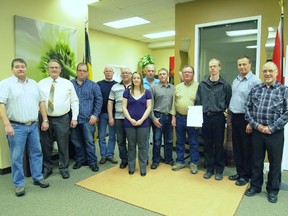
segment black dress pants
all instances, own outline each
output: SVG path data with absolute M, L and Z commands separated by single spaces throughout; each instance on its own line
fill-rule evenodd
M 232 117 L 232 135 L 233 151 L 233 155 L 237 173 L 240 177 L 244 178 L 247 182 L 251 177 L 251 174 L 252 170 L 251 166 L 252 152 L 252 135 L 246 133 L 246 127 L 248 123 L 245 119 L 245 114 L 234 114 L 233 112 Z
M 284 142 L 284 129 L 277 131 L 270 135 L 264 134 L 254 129 L 252 135 L 253 157 L 252 175 L 251 182 L 251 187 L 258 189 L 256 190 L 261 190 L 263 183 L 263 169 L 264 165 L 265 153 L 267 151 L 269 163 L 268 182 L 267 180 L 266 190 L 268 193 L 272 193 L 278 194 L 280 185 L 280 179 L 282 158 Z

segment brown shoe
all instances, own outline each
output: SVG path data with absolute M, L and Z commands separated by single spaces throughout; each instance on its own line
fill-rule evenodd
M 108 158 L 107 159 L 107 160 L 114 164 L 117 164 L 118 163 L 117 159 L 116 161 L 114 157 L 110 157 Z
M 101 164 L 105 164 L 107 160 L 106 160 L 105 156 L 104 158 L 103 156 L 99 162 Z

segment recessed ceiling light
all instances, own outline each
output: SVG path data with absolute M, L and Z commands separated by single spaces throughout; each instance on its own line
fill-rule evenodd
M 231 31 L 226 31 L 226 35 L 230 37 L 243 36 L 251 35 L 256 34 L 257 34 L 258 30 L 256 29 L 249 29 L 245 30 L 241 30 Z
M 159 38 L 173 36 L 175 35 L 175 31 L 174 30 L 172 31 L 161 32 L 149 34 L 142 35 L 145 37 L 153 39 L 155 38 Z
M 150 23 L 150 21 L 143 19 L 139 17 L 131 17 L 133 18 L 129 18 L 115 21 L 106 23 L 104 23 L 104 25 L 114 28 L 118 29 L 120 28 L 124 28 L 134 26 Z

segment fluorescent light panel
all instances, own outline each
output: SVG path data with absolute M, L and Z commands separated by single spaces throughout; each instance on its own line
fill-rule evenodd
M 129 18 L 115 21 L 106 23 L 104 23 L 104 25 L 114 28 L 118 29 L 123 28 L 134 26 L 150 23 L 150 21 L 143 19 L 139 17 L 131 17 L 133 18 Z
M 226 35 L 230 37 L 243 36 L 251 35 L 256 34 L 257 34 L 258 30 L 256 29 L 249 29 L 245 30 L 241 30 L 231 31 L 226 31 Z
M 152 39 L 166 37 L 173 36 L 175 35 L 175 31 L 174 30 L 172 31 L 160 32 L 156 33 L 148 34 L 143 35 L 144 37 Z

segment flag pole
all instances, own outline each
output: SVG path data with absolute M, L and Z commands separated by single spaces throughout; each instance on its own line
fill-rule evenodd
M 285 2 L 284 0 L 280 0 L 279 5 L 281 8 L 281 28 L 280 26 L 281 30 L 281 80 L 283 85 L 285 81 L 284 80 L 284 70 L 283 65 L 284 59 L 283 61 L 284 55 L 284 6 Z

